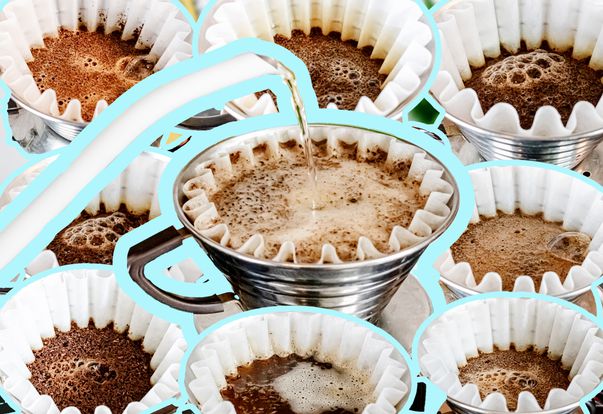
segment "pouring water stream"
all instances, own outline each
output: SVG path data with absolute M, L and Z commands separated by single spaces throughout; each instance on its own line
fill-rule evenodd
M 279 63 L 277 66 L 282 75 L 283 80 L 290 90 L 292 97 L 292 104 L 297 116 L 300 129 L 300 136 L 304 151 L 304 155 L 308 171 L 308 184 L 310 187 L 311 201 L 311 208 L 314 212 L 323 208 L 324 206 L 321 201 L 320 192 L 318 186 L 318 178 L 316 165 L 313 154 L 313 146 L 307 121 L 305 109 L 295 78 L 295 74 L 288 68 Z

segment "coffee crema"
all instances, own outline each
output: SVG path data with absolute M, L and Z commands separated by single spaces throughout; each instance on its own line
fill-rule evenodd
M 308 36 L 301 30 L 293 30 L 290 38 L 280 35 L 275 36 L 274 40 L 279 45 L 288 49 L 303 61 L 307 66 L 320 107 L 325 107 L 331 103 L 336 104 L 339 109 L 352 110 L 356 107 L 361 97 L 366 96 L 374 101 L 378 96 L 388 75 L 380 73 L 380 69 L 383 63 L 383 59 L 371 59 L 373 48 L 369 46 L 359 49 L 356 41 L 350 40 L 342 41 L 340 33 L 323 34 L 320 28 L 313 28 Z
M 562 239 L 553 250 L 549 249 L 549 243 L 568 231 L 563 229 L 562 224 L 544 220 L 542 214 L 530 216 L 518 213 L 510 215 L 499 212 L 496 217 L 488 218 L 481 217 L 479 222 L 471 224 L 451 249 L 455 262 L 468 262 L 478 284 L 488 272 L 496 272 L 501 276 L 503 283 L 503 290 L 512 292 L 516 278 L 523 275 L 533 278 L 538 291 L 544 272 L 555 271 L 563 283 L 572 266 L 582 264 L 588 251 L 589 237 L 583 233 L 584 241 L 573 239 Z
M 92 323 L 86 328 L 80 328 L 73 324 L 69 332 L 57 331 L 54 337 L 43 340 L 43 348 L 34 352 L 34 361 L 27 365 L 32 375 L 30 381 L 41 395 L 50 395 L 60 410 L 73 406 L 79 409 L 82 414 L 94 414 L 96 406 L 105 405 L 114 413 L 123 412 L 129 403 L 141 400 L 152 387 L 151 380 L 153 373 L 150 365 L 152 356 L 143 350 L 142 340 L 132 341 L 126 333 L 117 333 L 112 325 L 97 330 Z
M 574 106 L 581 101 L 586 101 L 596 106 L 603 95 L 602 71 L 590 68 L 588 59 L 577 60 L 573 58 L 571 51 L 560 52 L 552 51 L 545 42 L 539 49 L 530 51 L 524 45 L 515 55 L 503 49 L 499 57 L 486 59 L 486 64 L 482 67 L 473 69 L 472 76 L 464 85 L 475 90 L 485 113 L 497 103 L 505 102 L 513 106 L 518 112 L 521 126 L 525 129 L 531 128 L 538 108 L 549 105 L 555 107 L 558 111 L 564 124 L 568 121 Z
M 374 388 L 370 385 L 368 376 L 353 369 L 335 367 L 331 363 L 320 362 L 311 357 L 303 357 L 296 355 L 281 357 L 276 355 L 267 359 L 254 361 L 246 366 L 239 367 L 236 375 L 226 377 L 227 386 L 220 391 L 224 399 L 232 402 L 238 414 L 272 413 L 277 414 L 351 414 L 360 413 L 372 401 Z
M 217 189 L 207 191 L 209 200 L 215 204 L 220 219 L 210 224 L 226 223 L 230 233 L 229 247 L 237 249 L 256 234 L 262 235 L 265 243 L 263 257 L 271 259 L 275 257 L 284 243 L 290 241 L 294 243 L 297 263 L 314 263 L 320 261 L 323 245 L 328 244 L 334 246 L 340 259 L 346 261 L 357 260 L 358 239 L 362 236 L 367 237 L 381 253 L 393 253 L 389 240 L 394 226 L 408 227 L 416 211 L 424 206 L 426 198 L 419 194 L 419 184 L 407 178 L 408 165 L 386 165 L 387 154 L 383 151 L 375 149 L 366 160 L 357 160 L 357 145 L 342 146 L 338 155 L 329 154 L 325 143 L 315 144 L 314 157 L 318 169 L 317 186 L 322 208 L 318 210 L 311 209 L 314 192 L 309 184 L 308 171 L 301 146 L 293 141 L 281 144 L 280 156 L 274 156 L 265 145 L 256 147 L 254 153 L 257 165 L 251 166 L 237 154 L 231 154 L 233 175 L 215 174 Z
M 114 212 L 106 212 L 104 205 L 97 214 L 91 215 L 85 211 L 75 220 L 58 234 L 48 247 L 55 255 L 60 265 L 87 263 L 100 264 L 112 264 L 115 245 L 121 236 L 149 221 L 149 214 L 135 214 L 130 212 L 125 205 L 121 205 L 119 210 Z
M 482 399 L 491 393 L 498 392 L 505 396 L 508 408 L 512 411 L 516 409 L 519 394 L 524 391 L 528 391 L 532 393 L 541 407 L 544 407 L 549 391 L 555 388 L 567 389 L 570 383 L 569 371 L 562 366 L 561 362 L 550 359 L 545 353 L 539 353 L 531 349 L 519 351 L 512 347 L 507 350 L 496 349 L 491 353 L 481 353 L 476 357 L 467 360 L 467 364 L 459 368 L 459 379 L 462 384 L 477 384 Z
M 76 99 L 80 101 L 84 121 L 92 121 L 98 101 L 103 100 L 110 104 L 138 82 L 152 74 L 155 62 L 146 57 L 151 49 L 136 49 L 134 41 L 122 41 L 118 32 L 107 35 L 99 31 L 91 32 L 84 29 L 76 31 L 60 29 L 57 37 L 48 37 L 44 39 L 45 47 L 32 50 L 33 60 L 27 64 L 41 92 L 51 89 L 55 90 L 60 112 L 64 111 L 70 101 Z

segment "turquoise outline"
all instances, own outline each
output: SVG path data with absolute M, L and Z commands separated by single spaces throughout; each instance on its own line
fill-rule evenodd
M 465 230 L 473 211 L 473 191 L 467 171 L 488 166 L 511 164 L 524 165 L 531 163 L 526 161 L 499 161 L 477 164 L 464 168 L 450 150 L 450 143 L 437 128 L 444 117 L 444 110 L 429 91 L 438 72 L 441 60 L 441 40 L 433 16 L 447 1 L 440 1 L 430 9 L 417 0 L 434 35 L 434 66 L 424 88 L 404 110 L 405 126 L 394 121 L 355 112 L 318 109 L 306 67 L 289 52 L 271 43 L 252 39 L 244 39 L 202 55 L 198 54 L 199 32 L 202 22 L 216 1 L 209 2 L 196 23 L 183 5 L 173 0 L 192 27 L 192 47 L 193 59 L 183 62 L 149 77 L 121 97 L 87 128 L 68 147 L 39 155 L 29 154 L 13 141 L 7 111 L 2 115 L 8 142 L 23 152 L 30 161 L 0 184 L 1 191 L 24 170 L 43 159 L 56 155 L 60 157 L 28 189 L 0 214 L 0 230 L 59 174 L 101 130 L 124 112 L 130 105 L 156 88 L 184 75 L 219 63 L 246 52 L 276 57 L 297 74 L 308 114 L 310 123 L 337 123 L 366 127 L 407 138 L 411 142 L 422 146 L 444 162 L 459 182 L 461 201 L 459 215 L 451 227 L 426 250 L 412 272 L 417 278 L 430 298 L 435 316 L 458 304 L 499 295 L 523 295 L 501 292 L 480 295 L 447 305 L 433 263 Z M 181 326 L 190 346 L 200 339 L 195 330 L 192 315 L 177 311 L 157 302 L 143 293 L 129 278 L 125 260 L 128 247 L 165 226 L 178 225 L 171 197 L 173 180 L 189 156 L 226 137 L 294 124 L 295 118 L 289 106 L 290 93 L 277 77 L 271 75 L 239 84 L 191 102 L 157 122 L 135 140 L 127 151 L 121 155 L 74 200 L 70 207 L 52 222 L 37 239 L 5 269 L 0 278 L 7 286 L 18 286 L 8 297 L 22 287 L 48 274 L 71 269 L 97 268 L 102 265 L 73 265 L 50 270 L 27 281 L 20 281 L 14 284 L 7 281 L 29 264 L 28 257 L 37 255 L 59 231 L 81 212 L 90 200 L 119 175 L 141 151 L 154 151 L 171 157 L 160 184 L 162 215 L 120 239 L 116 249 L 114 266 L 110 267 L 115 274 L 119 286 L 147 311 Z M 277 94 L 281 113 L 230 123 L 208 131 L 179 130 L 175 125 L 203 109 L 216 108 L 233 99 L 268 87 Z M 229 291 L 227 283 L 194 285 L 158 278 L 152 280 L 169 290 L 197 295 L 206 293 L 208 285 L 218 293 Z M 440 113 L 433 125 L 408 122 L 408 113 L 424 98 Z M 437 412 L 443 393 L 425 378 L 415 378 L 429 385 L 425 413 Z M 168 132 L 183 133 L 182 137 L 160 150 L 148 148 L 152 141 Z M 601 185 L 577 173 L 547 164 L 532 163 L 544 168 L 556 170 L 575 176 L 600 189 Z M 417 125 L 443 138 L 444 146 L 410 128 Z M 603 317 L 602 304 L 597 300 L 597 317 L 577 309 L 601 324 Z M 180 412 L 190 406 L 181 399 L 162 402 L 161 407 L 178 402 Z M 193 243 L 188 242 L 180 255 L 202 251 Z M 423 332 L 426 321 L 415 334 L 413 356 L 417 349 L 416 344 Z M 209 269 L 201 262 L 205 281 L 216 269 Z M 4 82 L 0 83 L 5 93 L 4 106 L 11 93 Z M 174 154 L 167 152 L 167 148 L 176 149 L 187 139 L 191 140 Z M 552 297 L 543 297 L 567 305 L 567 303 Z M 214 330 L 223 325 L 223 321 L 209 328 Z M 281 311 L 295 310 L 299 307 L 287 307 Z M 0 7 L 4 7 L 8 0 L 0 1 Z M 159 261 L 153 265 L 162 266 L 166 263 Z M 418 361 L 413 360 L 409 366 L 415 364 L 418 369 Z M 242 317 L 237 315 L 224 321 Z M 0 388 L 0 396 L 4 396 L 4 390 Z M 531 296 L 543 296 L 536 294 L 523 294 Z M 371 330 L 379 330 L 371 325 Z
M 434 309 L 433 314 L 426 319 L 419 327 L 414 337 L 411 358 L 419 365 L 419 352 L 421 340 L 427 328 L 442 315 L 454 308 L 476 301 L 499 298 L 529 298 L 542 300 L 555 303 L 578 312 L 590 320 L 597 325 L 599 329 L 603 329 L 603 318 L 594 316 L 579 306 L 564 300 L 554 297 L 535 293 L 521 292 L 490 292 L 463 298 L 455 301 L 439 309 Z M 594 398 L 599 392 L 603 391 L 603 381 L 596 388 L 581 399 L 580 400 L 580 408 L 586 413 L 590 412 L 586 407 L 586 403 Z M 430 383 L 432 387 L 437 387 L 427 377 L 426 382 Z

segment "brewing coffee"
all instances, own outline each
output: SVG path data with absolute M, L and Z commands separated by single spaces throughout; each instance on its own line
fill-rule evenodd
M 120 237 L 145 223 L 149 220 L 149 214 L 135 214 L 130 212 L 124 204 L 116 212 L 106 212 L 105 207 L 101 205 L 101 209 L 96 215 L 91 215 L 85 211 L 67 227 L 61 231 L 49 245 L 48 249 L 55 254 L 60 265 L 84 263 L 105 264 L 112 264 L 115 246 Z
M 384 82 L 387 76 L 379 72 L 384 60 L 371 58 L 373 47 L 358 48 L 358 42 L 351 40 L 342 40 L 340 33 L 331 33 L 325 36 L 319 28 L 313 28 L 308 36 L 300 30 L 294 30 L 290 38 L 278 35 L 274 38 L 276 43 L 288 49 L 303 61 L 308 68 L 320 107 L 325 107 L 331 103 L 336 104 L 340 109 L 353 110 L 362 96 L 366 96 L 374 101 L 380 93 Z
M 521 126 L 527 130 L 531 127 L 537 111 L 540 107 L 548 105 L 555 107 L 560 113 L 562 121 L 566 124 L 576 103 L 586 101 L 596 106 L 603 95 L 602 71 L 590 68 L 588 59 L 577 60 L 573 58 L 571 51 L 559 52 L 554 51 L 545 43 L 539 49 L 530 51 L 524 46 L 514 55 L 504 49 L 500 57 L 487 59 L 484 67 L 475 68 L 471 78 L 465 83 L 465 87 L 475 89 L 485 113 L 497 103 L 504 102 L 513 106 L 518 112 Z
M 55 337 L 44 339 L 42 348 L 34 352 L 34 361 L 27 365 L 32 375 L 30 381 L 41 395 L 50 395 L 60 410 L 72 406 L 78 408 L 82 414 L 94 414 L 96 406 L 105 405 L 115 413 L 122 412 L 129 403 L 141 400 L 152 387 L 151 378 L 153 371 L 150 366 L 152 356 L 143 350 L 142 341 L 129 339 L 127 333 L 117 333 L 111 324 L 103 329 L 97 329 L 91 324 L 86 328 L 80 328 L 73 324 L 69 332 L 57 331 Z
M 32 50 L 33 59 L 28 65 L 41 92 L 50 89 L 56 90 L 59 109 L 61 114 L 73 98 L 79 100 L 82 106 L 82 116 L 85 121 L 92 121 L 98 101 L 103 100 L 110 104 L 138 82 L 153 73 L 154 61 L 147 56 L 150 49 L 136 49 L 134 41 L 123 41 L 118 33 L 107 35 L 101 32 L 91 32 L 83 30 L 73 31 L 61 29 L 57 37 L 48 37 L 44 39 L 45 47 Z
M 528 391 L 532 393 L 541 407 L 544 407 L 549 391 L 555 388 L 567 389 L 570 383 L 568 370 L 563 367 L 560 361 L 551 360 L 545 353 L 539 353 L 533 350 L 518 351 L 512 347 L 508 350 L 495 349 L 493 353 L 481 353 L 476 357 L 468 359 L 466 365 L 460 368 L 459 378 L 462 384 L 469 383 L 477 385 L 482 398 L 491 393 L 498 392 L 505 396 L 509 410 L 516 410 L 518 397 L 522 391 Z
M 264 360 L 257 360 L 246 366 L 239 367 L 236 375 L 226 377 L 227 386 L 220 391 L 224 399 L 232 402 L 238 414 L 274 413 L 281 414 L 319 414 L 323 413 L 344 414 L 360 413 L 371 401 L 374 388 L 370 384 L 367 376 L 352 369 L 334 367 L 331 363 L 317 362 L 313 357 L 306 358 L 296 355 L 290 355 L 285 357 L 273 356 Z
M 572 266 L 583 262 L 588 251 L 590 239 L 585 233 L 582 237 L 562 238 L 566 233 L 561 224 L 544 220 L 542 214 L 530 216 L 518 213 L 510 215 L 499 212 L 497 216 L 492 218 L 481 218 L 479 222 L 471 224 L 451 249 L 455 262 L 466 262 L 470 264 L 478 284 L 488 272 L 497 272 L 503 280 L 503 290 L 512 291 L 517 277 L 524 275 L 532 277 L 538 289 L 544 273 L 549 271 L 556 272 L 563 282 Z M 552 246 L 551 241 L 560 240 Z
M 308 184 L 308 172 L 301 146 L 292 141 L 281 144 L 280 156 L 273 156 L 265 144 L 254 148 L 256 164 L 252 166 L 239 153 L 231 154 L 232 174 L 216 174 L 217 187 L 208 190 L 208 197 L 215 205 L 221 222 L 228 226 L 230 234 L 229 248 L 238 249 L 253 236 L 259 234 L 265 238 L 263 257 L 271 259 L 275 257 L 284 243 L 290 241 L 294 242 L 297 262 L 312 263 L 320 261 L 323 245 L 328 243 L 334 246 L 340 259 L 346 261 L 357 260 L 358 239 L 362 236 L 367 237 L 381 253 L 391 253 L 390 236 L 395 226 L 407 227 L 411 222 L 415 212 L 425 204 L 425 198 L 419 194 L 419 184 L 407 178 L 408 165 L 386 164 L 387 152 L 375 149 L 366 160 L 359 160 L 357 145 L 341 144 L 338 155 L 326 150 L 326 143 L 315 144 L 314 150 L 321 210 L 312 210 L 313 191 Z M 211 222 L 207 226 L 214 226 L 217 222 Z

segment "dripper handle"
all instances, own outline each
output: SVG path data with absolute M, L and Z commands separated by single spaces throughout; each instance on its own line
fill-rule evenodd
M 154 284 L 146 277 L 145 270 L 147 264 L 167 253 L 181 246 L 184 240 L 191 236 L 190 235 L 171 226 L 130 248 L 128 255 L 128 269 L 131 279 L 148 294 L 155 299 L 175 309 L 196 314 L 210 314 L 219 313 L 224 311 L 223 303 L 235 300 L 233 292 L 205 297 L 187 297 L 163 290 Z

